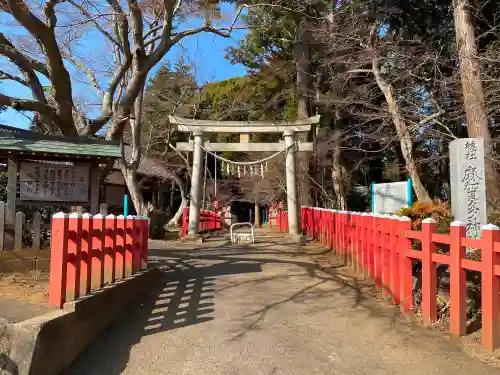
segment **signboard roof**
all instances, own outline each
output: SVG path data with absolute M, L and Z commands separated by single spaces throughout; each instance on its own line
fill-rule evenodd
M 89 159 L 116 159 L 122 157 L 118 142 L 103 140 L 87 137 L 68 137 L 43 135 L 35 132 L 0 132 L 0 152 L 7 154 L 14 154 L 26 156 L 48 156 L 56 158 Z

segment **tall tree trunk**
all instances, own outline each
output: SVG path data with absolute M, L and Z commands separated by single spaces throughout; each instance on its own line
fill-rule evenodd
M 372 72 L 380 89 L 384 95 L 401 147 L 401 151 L 410 177 L 412 181 L 413 188 L 419 201 L 431 201 L 430 197 L 421 180 L 413 154 L 413 145 L 411 133 L 401 113 L 398 105 L 396 99 L 393 86 L 383 78 L 380 68 L 380 63 L 376 52 L 375 45 L 378 29 L 378 25 L 374 25 L 371 30 L 370 37 L 370 41 L 371 51 L 373 56 L 372 61 Z
M 413 154 L 413 144 L 411 134 L 404 119 L 401 116 L 392 85 L 386 84 L 385 81 L 379 81 L 377 78 L 377 82 L 384 95 L 387 102 L 389 111 L 391 115 L 401 146 L 401 150 L 409 175 L 412 180 L 412 184 L 416 194 L 418 201 L 429 201 L 431 200 L 429 195 L 421 180 Z
M 333 150 L 332 157 L 332 181 L 337 203 L 337 209 L 344 210 L 348 210 L 347 201 L 346 185 L 344 178 L 344 169 L 342 163 L 341 146 L 342 146 L 341 142 L 342 130 L 344 123 L 339 108 L 335 107 L 335 117 L 333 120 L 333 133 L 332 140 L 333 144 L 332 146 Z
M 176 213 L 170 220 L 167 224 L 167 227 L 171 227 L 172 228 L 177 227 L 180 220 L 182 216 L 184 207 L 187 207 L 188 202 L 187 198 L 186 189 L 185 185 L 182 179 L 176 175 L 172 177 L 173 179 L 173 184 L 174 182 L 178 185 L 181 195 L 181 203 L 179 208 Z
M 145 202 L 142 194 L 141 187 L 137 178 L 137 170 L 140 164 L 142 155 L 141 154 L 140 131 L 142 119 L 143 101 L 144 90 L 141 90 L 134 102 L 133 112 L 134 118 L 123 122 L 131 125 L 132 145 L 131 161 L 123 159 L 121 169 L 135 209 L 138 215 L 147 216 L 149 215 L 150 211 Z M 121 134 L 122 139 L 121 143 L 123 148 L 123 130 Z
M 302 119 L 308 118 L 310 114 L 309 98 L 310 78 L 310 63 L 309 34 L 305 21 L 301 20 L 297 27 L 297 33 L 294 48 L 294 53 L 296 68 L 296 84 L 297 106 L 297 118 Z M 299 205 L 312 205 L 310 190 L 311 192 L 311 184 L 309 180 L 309 155 L 305 155 L 299 152 L 298 161 L 297 177 L 299 196 Z M 307 141 L 307 136 L 301 135 L 299 140 L 303 141 Z
M 483 90 L 480 64 L 477 54 L 477 48 L 474 21 L 473 16 L 470 11 L 471 7 L 469 0 L 453 0 L 457 50 L 459 55 L 461 82 L 467 122 L 468 136 L 474 138 L 483 138 L 485 150 L 486 185 L 488 200 L 496 206 L 500 200 L 500 191 L 497 187 L 498 182 L 500 181 L 499 174 L 494 162 L 488 158 L 492 155 L 493 146 L 489 128 Z
M 149 212 L 142 195 L 139 184 L 137 180 L 137 172 L 134 166 L 127 165 L 124 163 L 121 168 L 122 173 L 124 177 L 128 190 L 136 211 L 137 215 L 148 216 Z
M 337 209 L 344 210 L 348 210 L 346 195 L 345 186 L 343 178 L 343 173 L 340 160 L 340 151 L 337 151 L 337 149 L 334 149 L 333 154 L 333 160 L 332 177 L 333 185 L 336 197 L 337 205 Z

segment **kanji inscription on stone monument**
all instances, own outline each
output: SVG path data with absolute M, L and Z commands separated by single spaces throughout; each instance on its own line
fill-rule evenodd
M 481 226 L 486 224 L 486 203 L 485 180 L 484 157 L 484 146 L 482 138 L 467 138 L 465 139 L 457 139 L 450 143 L 450 170 L 452 209 L 455 220 L 459 220 L 467 224 L 467 237 L 479 237 Z

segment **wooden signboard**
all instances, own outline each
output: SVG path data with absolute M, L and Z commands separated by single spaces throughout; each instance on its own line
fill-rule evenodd
M 390 214 L 392 215 L 396 213 L 402 208 L 410 207 L 412 203 L 412 187 L 411 180 L 406 181 L 387 183 L 372 184 L 372 212 L 383 214 Z
M 47 163 L 26 162 L 20 162 L 20 200 L 39 201 L 82 202 L 80 203 L 89 202 L 90 170 L 90 165 L 84 165 L 54 164 Z

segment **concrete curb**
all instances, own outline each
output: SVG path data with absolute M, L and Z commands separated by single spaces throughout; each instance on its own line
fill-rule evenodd
M 43 315 L 17 323 L 10 324 L 7 329 L 7 335 L 11 342 L 9 360 L 17 369 L 16 375 L 58 375 L 68 368 L 72 363 L 117 317 L 132 302 L 146 289 L 160 273 L 156 268 L 133 276 L 73 302 L 66 303 L 62 310 L 53 311 Z

